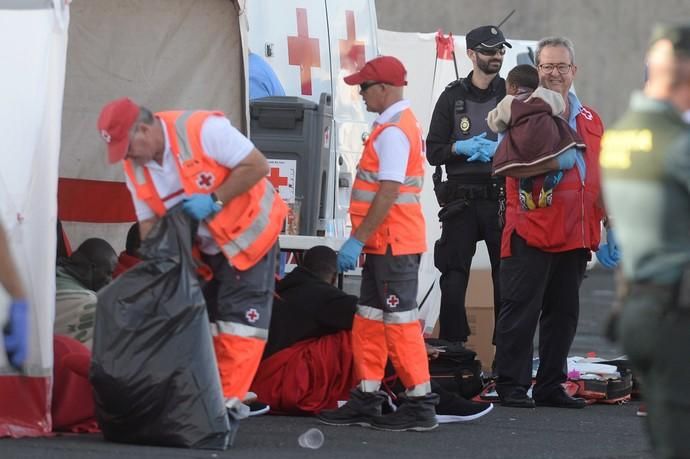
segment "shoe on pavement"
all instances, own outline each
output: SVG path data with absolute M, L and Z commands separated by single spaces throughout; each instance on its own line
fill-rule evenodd
M 376 417 L 371 424 L 371 427 L 379 430 L 394 431 L 426 431 L 435 429 L 438 425 L 438 421 L 436 417 L 435 407 L 439 401 L 439 395 L 432 393 L 419 397 L 410 397 L 404 394 L 397 398 L 401 403 L 397 410 L 393 413 L 383 416 Z
M 374 418 L 382 416 L 382 405 L 387 400 L 387 395 L 384 391 L 368 392 L 364 392 L 359 389 L 353 389 L 350 393 L 350 398 L 346 404 L 334 410 L 325 410 L 316 415 L 317 419 L 325 424 L 332 425 L 351 425 L 370 426 Z
M 537 406 L 550 407 L 567 408 L 580 409 L 586 407 L 586 401 L 582 398 L 572 397 L 566 394 L 561 388 L 553 391 L 550 395 L 545 398 L 535 398 L 534 402 Z
M 645 417 L 648 415 L 647 408 L 645 403 L 641 403 L 636 413 L 637 416 L 641 417 Z
M 477 419 L 491 412 L 493 408 L 493 404 L 481 403 L 469 401 L 459 396 L 456 396 L 448 400 L 442 400 L 436 407 L 436 418 L 439 423 L 466 422 Z
M 524 389 L 515 389 L 507 395 L 498 395 L 502 406 L 506 407 L 527 408 L 535 408 L 535 401 L 529 397 Z

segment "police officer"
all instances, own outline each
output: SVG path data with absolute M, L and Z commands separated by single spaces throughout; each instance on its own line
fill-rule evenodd
M 466 36 L 467 54 L 473 65 L 473 69 L 466 78 L 459 79 L 449 84 L 440 96 L 434 110 L 427 138 L 427 156 L 429 163 L 437 167 L 434 176 L 435 192 L 442 208 L 438 215 L 442 225 L 442 234 L 435 246 L 435 265 L 442 274 L 440 281 L 442 295 L 440 315 L 440 338 L 457 342 L 465 342 L 470 332 L 465 309 L 465 294 L 477 241 L 485 240 L 490 257 L 494 290 L 494 311 L 497 318 L 499 306 L 498 280 L 503 209 L 505 192 L 503 178 L 491 177 L 491 160 L 496 148 L 496 134 L 489 129 L 486 121 L 487 115 L 506 94 L 505 80 L 497 75 L 502 66 L 505 47 L 511 47 L 500 30 L 494 26 L 482 26 L 470 31 Z M 445 166 L 447 181 L 441 182 L 441 165 Z
M 643 91 L 632 94 L 629 111 L 605 133 L 600 161 L 602 167 L 607 208 L 613 220 L 625 259 L 623 273 L 628 292 L 619 318 L 619 333 L 624 349 L 640 378 L 648 410 L 647 426 L 658 458 L 690 457 L 690 443 L 686 440 L 690 428 L 690 369 L 687 351 L 690 347 L 690 145 L 690 129 L 680 115 L 690 109 L 690 24 L 681 26 L 660 25 L 655 28 L 647 58 L 649 77 Z

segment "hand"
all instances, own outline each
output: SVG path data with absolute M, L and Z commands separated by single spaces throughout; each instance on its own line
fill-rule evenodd
M 479 148 L 476 153 L 475 153 L 467 159 L 467 162 L 471 162 L 478 161 L 485 163 L 491 161 L 491 157 L 486 154 L 483 148 Z
M 607 241 L 605 244 L 601 244 L 596 254 L 598 260 L 605 268 L 612 269 L 616 267 L 621 258 L 621 254 L 612 228 L 607 229 Z
M 196 220 L 204 220 L 209 216 L 221 210 L 220 206 L 216 204 L 210 194 L 195 194 L 184 200 L 183 209 L 187 214 Z
M 464 155 L 470 157 L 476 154 L 480 148 L 485 148 L 484 153 L 489 156 L 489 148 L 497 142 L 486 139 L 486 131 L 481 134 L 470 138 L 466 140 L 459 140 L 455 142 L 453 149 L 456 155 Z
M 351 236 L 343 245 L 338 253 L 337 259 L 338 271 L 343 272 L 354 269 L 363 248 L 364 243 Z
M 8 322 L 4 329 L 3 335 L 5 348 L 10 364 L 19 370 L 26 359 L 28 352 L 28 303 L 24 300 L 18 300 L 16 299 L 11 302 Z

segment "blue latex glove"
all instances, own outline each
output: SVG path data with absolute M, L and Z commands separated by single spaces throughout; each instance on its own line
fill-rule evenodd
M 455 142 L 454 147 L 454 151 L 456 155 L 463 155 L 470 157 L 476 154 L 480 148 L 485 147 L 490 147 L 493 141 L 486 139 L 486 132 L 483 132 L 482 134 L 472 137 L 466 140 L 459 140 Z M 488 155 L 488 150 L 484 152 Z
M 184 200 L 183 209 L 187 214 L 196 220 L 204 220 L 209 216 L 219 211 L 221 207 L 215 203 L 210 194 L 195 194 Z
M 4 328 L 3 338 L 8 359 L 11 365 L 18 369 L 20 369 L 26 359 L 28 352 L 28 305 L 26 301 L 22 300 L 13 300 L 10 306 L 10 310 L 8 322 Z
M 360 254 L 364 246 L 364 243 L 353 237 L 349 237 L 347 241 L 343 245 L 338 253 L 337 259 L 338 271 L 343 272 L 355 269 L 356 264 Z
M 596 254 L 598 260 L 605 268 L 612 269 L 616 267 L 621 258 L 621 253 L 618 246 L 613 229 L 609 228 L 607 231 L 607 241 L 605 244 L 601 244 Z

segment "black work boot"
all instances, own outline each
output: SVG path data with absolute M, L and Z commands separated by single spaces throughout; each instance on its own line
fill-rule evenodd
M 396 431 L 424 431 L 431 430 L 439 426 L 436 417 L 435 407 L 439 401 L 439 396 L 433 392 L 426 395 L 419 397 L 410 397 L 405 394 L 401 394 L 398 399 L 401 403 L 398 409 L 393 413 L 375 418 L 370 426 L 379 430 Z
M 373 392 L 364 392 L 359 389 L 352 389 L 350 395 L 350 399 L 346 404 L 335 410 L 325 410 L 315 416 L 322 422 L 331 425 L 351 425 L 370 426 L 374 418 L 381 416 L 382 412 L 382 405 L 387 398 L 387 394 L 381 391 Z

